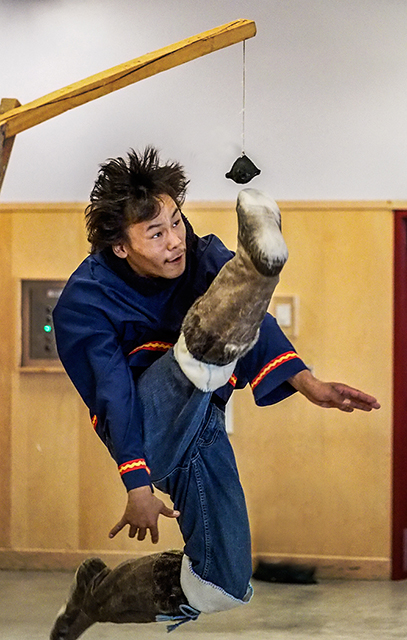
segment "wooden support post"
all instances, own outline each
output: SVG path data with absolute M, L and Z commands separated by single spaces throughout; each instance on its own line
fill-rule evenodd
M 0 191 L 2 185 L 9 160 L 14 142 L 15 136 L 10 137 L 6 137 L 4 127 L 0 125 Z M 11 110 L 22 105 L 17 99 L 2 98 L 0 105 L 0 116 Z
M 112 68 L 56 91 L 32 102 L 13 109 L 0 117 L 0 129 L 5 139 L 12 137 L 21 132 L 66 111 L 138 81 L 215 51 L 252 37 L 256 34 L 256 24 L 250 20 L 237 20 L 215 28 Z

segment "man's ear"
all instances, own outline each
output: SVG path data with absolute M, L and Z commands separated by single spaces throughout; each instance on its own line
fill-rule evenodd
M 121 244 L 113 245 L 112 248 L 114 254 L 120 258 L 127 258 L 128 254 L 127 250 L 126 249 L 125 244 Z

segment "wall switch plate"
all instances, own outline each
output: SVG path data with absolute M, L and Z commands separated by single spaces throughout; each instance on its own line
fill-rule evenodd
M 272 297 L 269 309 L 270 313 L 275 317 L 280 327 L 289 338 L 294 338 L 298 337 L 299 303 L 299 297 L 296 295 L 283 295 L 277 294 Z

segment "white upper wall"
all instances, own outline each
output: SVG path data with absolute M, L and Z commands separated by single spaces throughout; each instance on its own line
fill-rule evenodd
M 258 35 L 246 42 L 246 152 L 263 171 L 249 185 L 265 190 L 279 199 L 407 199 L 407 2 L 401 0 L 154 0 L 0 0 L 0 97 L 18 98 L 23 104 L 92 74 L 238 18 L 255 19 Z M 184 164 L 191 181 L 188 197 L 194 200 L 234 200 L 240 186 L 223 177 L 241 150 L 242 72 L 242 44 L 238 44 L 168 71 L 77 108 L 22 133 L 17 136 L 1 194 L 1 201 L 87 201 L 99 164 L 109 157 L 124 155 L 130 147 L 140 149 L 150 143 L 161 149 L 163 159 L 176 159 Z

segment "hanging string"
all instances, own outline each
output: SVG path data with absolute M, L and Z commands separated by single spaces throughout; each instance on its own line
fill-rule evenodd
M 225 174 L 225 177 L 232 180 L 238 184 L 244 184 L 248 182 L 253 178 L 261 173 L 261 171 L 245 153 L 245 132 L 246 98 L 246 55 L 245 40 L 243 40 L 242 81 L 242 103 L 242 149 L 241 156 L 234 162 L 230 171 Z
M 242 71 L 242 129 L 242 155 L 245 155 L 245 122 L 246 100 L 246 49 L 245 40 L 243 40 L 243 48 Z

